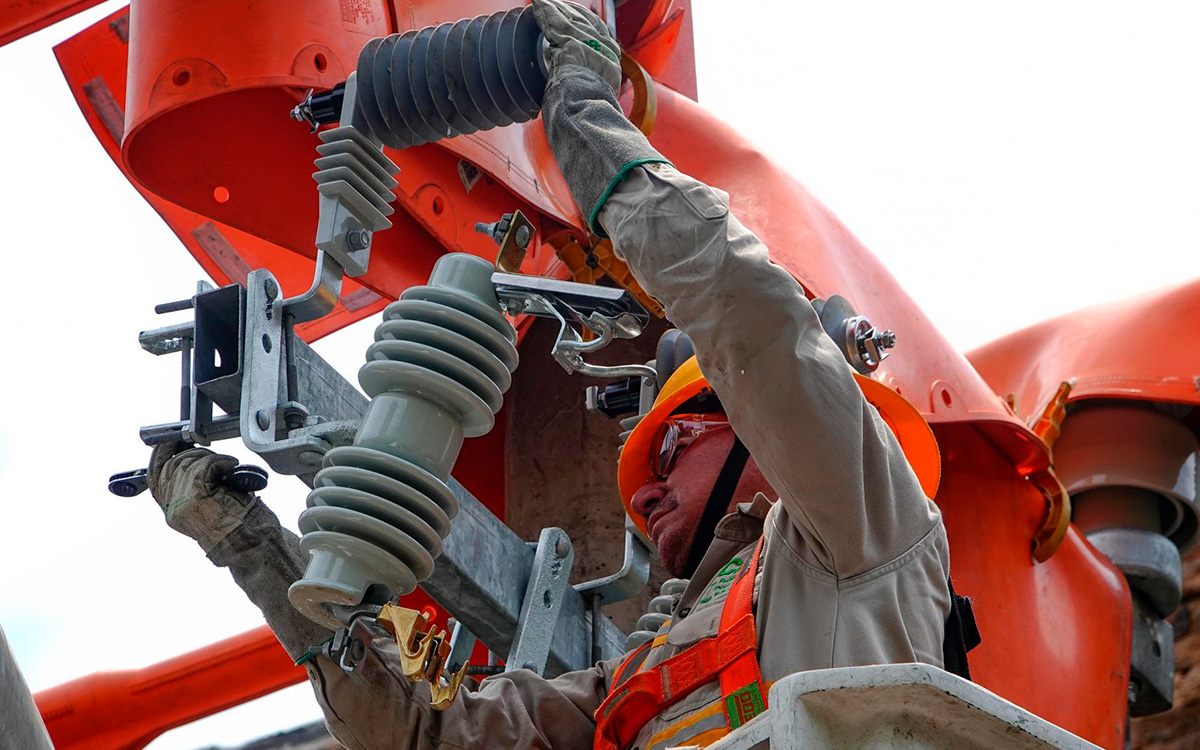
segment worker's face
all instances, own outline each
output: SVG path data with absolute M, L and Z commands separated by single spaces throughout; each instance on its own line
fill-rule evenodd
M 637 491 L 632 498 L 632 509 L 646 520 L 648 534 L 658 550 L 660 559 L 668 572 L 681 577 L 688 574 L 687 565 L 693 543 L 709 544 L 712 539 L 696 540 L 695 536 L 714 484 L 733 445 L 734 433 L 729 429 L 703 433 L 678 454 L 665 478 L 650 481 Z M 768 484 L 751 457 L 747 463 L 729 506 L 730 511 L 739 503 L 751 500 L 757 492 L 771 492 Z

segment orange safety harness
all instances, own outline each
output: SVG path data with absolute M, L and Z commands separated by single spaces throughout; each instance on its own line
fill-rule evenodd
M 624 661 L 615 673 L 613 689 L 594 714 L 597 723 L 594 750 L 623 750 L 631 744 L 643 727 L 663 710 L 715 678 L 719 680 L 724 711 L 728 728 L 735 729 L 767 709 L 767 698 L 757 659 L 757 639 L 753 608 L 753 589 L 762 547 L 760 538 L 749 563 L 734 581 L 722 610 L 718 635 L 700 641 L 656 666 L 623 679 L 631 663 L 644 653 L 640 648 Z

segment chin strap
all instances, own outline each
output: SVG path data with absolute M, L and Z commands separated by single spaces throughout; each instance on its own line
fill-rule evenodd
M 726 515 L 735 490 L 740 480 L 750 453 L 740 439 L 735 435 L 734 442 L 709 495 L 705 509 L 692 541 L 685 577 L 691 577 L 698 568 L 714 536 L 717 524 Z

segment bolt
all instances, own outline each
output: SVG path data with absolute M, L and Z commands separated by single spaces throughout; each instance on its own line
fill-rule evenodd
M 883 330 L 876 333 L 874 337 L 874 341 L 877 347 L 881 349 L 885 349 L 894 348 L 896 341 L 896 337 L 893 331 L 889 330 Z
M 258 410 L 256 414 L 256 421 L 259 428 L 266 431 L 270 425 L 270 416 L 266 410 Z
M 274 279 L 269 278 L 264 281 L 264 292 L 268 300 L 274 300 L 278 294 L 279 290 L 278 285 Z
M 515 241 L 517 245 L 523 248 L 528 244 L 531 238 L 531 232 L 529 227 L 525 225 L 521 225 L 517 229 L 515 236 Z
M 357 229 L 347 233 L 346 237 L 347 243 L 352 251 L 358 251 L 368 249 L 371 244 L 371 233 L 364 229 Z
M 555 552 L 558 557 L 566 557 L 570 550 L 570 543 L 564 538 L 560 538 L 555 545 Z
M 309 466 L 315 466 L 321 463 L 322 455 L 315 451 L 303 451 L 298 454 L 297 459 L 302 465 Z
M 531 662 L 526 662 L 521 666 L 526 669 L 537 672 L 537 668 L 535 664 Z

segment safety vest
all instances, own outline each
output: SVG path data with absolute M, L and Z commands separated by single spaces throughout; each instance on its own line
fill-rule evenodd
M 717 635 L 700 641 L 654 667 L 639 672 L 629 668 L 652 644 L 648 643 L 631 654 L 614 672 L 613 687 L 594 715 L 597 725 L 593 750 L 626 750 L 636 738 L 641 729 L 665 709 L 714 679 L 719 680 L 726 725 L 723 736 L 767 709 L 767 694 L 758 665 L 756 627 L 753 612 L 753 589 L 763 543 L 761 537 L 748 564 L 739 574 L 732 585 L 723 606 Z M 709 743 L 719 738 L 710 734 Z

